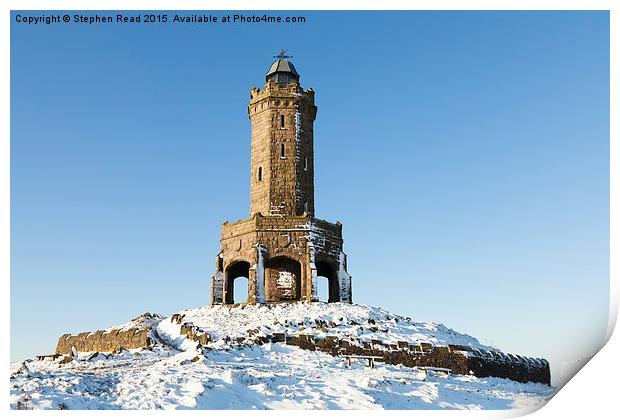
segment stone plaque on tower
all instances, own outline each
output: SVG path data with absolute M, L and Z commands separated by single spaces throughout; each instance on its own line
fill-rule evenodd
M 239 277 L 248 277 L 248 303 L 268 303 L 318 300 L 316 289 L 317 275 L 328 278 L 329 302 L 351 302 L 351 278 L 347 272 L 346 256 L 343 251 L 342 226 L 339 222 L 333 223 L 314 218 L 314 169 L 313 124 L 317 114 L 314 90 L 301 88 L 299 74 L 283 49 L 268 69 L 264 88 L 251 88 L 248 112 L 251 123 L 250 202 L 250 218 L 222 225 L 221 249 L 216 259 L 216 272 L 212 279 L 211 304 L 234 304 L 234 280 Z

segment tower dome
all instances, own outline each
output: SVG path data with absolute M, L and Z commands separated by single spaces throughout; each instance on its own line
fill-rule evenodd
M 287 58 L 292 58 L 285 55 L 286 51 L 282 50 L 280 54 L 275 58 L 279 58 L 271 64 L 266 74 L 266 81 L 272 80 L 278 83 L 287 83 L 292 80 L 299 81 L 300 76 L 295 67 Z

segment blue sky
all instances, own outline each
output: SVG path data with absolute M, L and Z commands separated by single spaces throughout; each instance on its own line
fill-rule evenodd
M 609 14 L 602 12 L 293 12 L 279 14 L 307 16 L 305 24 L 185 25 L 28 25 L 11 23 L 11 359 L 52 352 L 61 333 L 91 330 L 122 323 L 145 311 L 168 314 L 181 309 L 208 304 L 221 223 L 249 216 L 249 88 L 263 85 L 265 72 L 279 48 L 288 48 L 305 87 L 313 87 L 319 109 L 315 127 L 315 203 L 317 218 L 342 221 L 355 302 L 375 305 L 419 319 L 438 321 L 510 352 L 546 357 L 554 364 L 586 355 L 599 347 L 607 324 L 609 293 Z

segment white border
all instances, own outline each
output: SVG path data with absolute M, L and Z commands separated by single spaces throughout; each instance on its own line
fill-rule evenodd
M 9 122 L 10 98 L 10 10 L 173 10 L 332 10 L 349 9 L 353 6 L 358 10 L 552 10 L 610 10 L 611 25 L 610 72 L 610 188 L 612 193 L 610 199 L 610 311 L 607 335 L 608 340 L 615 327 L 618 310 L 618 269 L 620 197 L 618 193 L 620 182 L 618 115 L 618 76 L 620 72 L 618 65 L 618 7 L 615 1 L 549 0 L 439 0 L 431 1 L 413 0 L 406 3 L 390 0 L 373 3 L 367 0 L 359 0 L 355 2 L 315 0 L 295 2 L 281 0 L 263 1 L 241 1 L 153 0 L 149 1 L 129 0 L 52 1 L 36 0 L 7 0 L 0 5 L 4 13 L 0 25 L 2 51 L 0 105 L 0 192 L 0 273 L 2 277 L 2 294 L 4 302 L 2 313 L 6 325 L 10 323 L 10 255 L 10 205 L 10 152 L 9 146 L 10 130 Z M 615 354 L 620 353 L 620 345 L 616 334 L 587 367 L 573 380 L 542 410 L 536 412 L 532 418 L 546 418 L 558 416 L 565 418 L 611 418 L 616 416 L 617 379 L 619 370 Z M 117 414 L 123 416 L 152 417 L 178 415 L 228 417 L 260 417 L 281 418 L 305 414 L 301 411 L 239 412 L 221 411 L 185 413 L 126 411 Z M 481 413 L 424 411 L 424 417 L 446 418 L 455 416 L 502 417 L 524 414 L 513 411 L 490 411 Z M 421 416 L 421 412 L 393 411 L 388 415 L 399 417 Z M 9 346 L 3 345 L 0 349 L 5 366 L 9 365 Z M 333 417 L 348 416 L 349 412 L 320 412 L 321 416 Z M 370 412 L 354 412 L 355 417 L 376 416 Z M 3 395 L 5 410 L 9 407 L 9 392 Z M 63 416 L 82 416 L 83 412 L 63 412 Z M 94 417 L 111 414 L 106 412 L 88 413 Z M 9 410 L 11 415 L 20 416 L 26 413 Z M 34 415 L 55 415 L 53 411 Z

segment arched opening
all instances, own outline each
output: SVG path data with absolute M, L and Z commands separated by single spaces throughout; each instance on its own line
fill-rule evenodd
M 287 257 L 275 257 L 267 261 L 265 265 L 266 295 L 268 301 L 284 301 L 299 300 L 301 296 L 301 264 L 297 261 Z
M 337 272 L 330 262 L 322 261 L 316 262 L 317 272 L 317 292 L 320 301 L 335 302 L 340 302 L 340 294 L 337 276 Z M 322 299 L 319 288 L 321 284 L 323 283 L 325 289 L 327 289 Z M 320 282 L 321 278 L 326 279 L 326 283 L 324 282 Z M 326 296 L 326 300 L 322 300 L 325 298 Z
M 237 277 L 233 282 L 233 291 L 234 303 L 243 303 L 247 302 L 248 298 L 249 282 L 249 278 L 245 277 Z
M 282 144 L 280 144 L 280 158 L 283 159 L 285 158 L 285 146 L 282 142 Z
M 237 261 L 229 264 L 226 270 L 224 294 L 224 303 L 229 304 L 246 302 L 248 300 L 249 278 L 249 273 L 250 263 L 246 261 Z
M 316 276 L 316 289 L 318 300 L 321 302 L 329 302 L 329 279 L 324 276 Z
M 280 117 L 280 128 L 283 129 L 285 128 L 285 118 L 283 114 L 281 114 Z
M 257 177 L 258 181 L 262 181 L 262 167 L 260 167 L 258 168 Z

